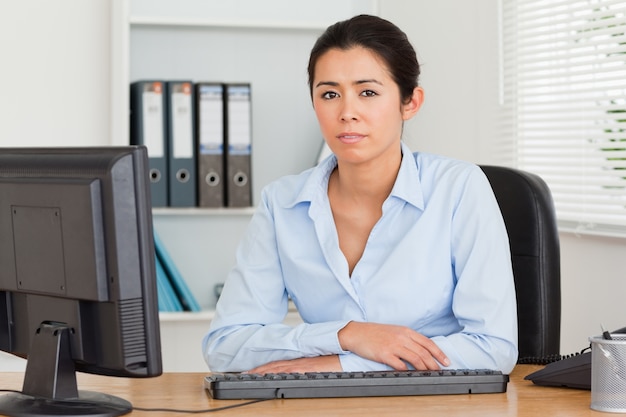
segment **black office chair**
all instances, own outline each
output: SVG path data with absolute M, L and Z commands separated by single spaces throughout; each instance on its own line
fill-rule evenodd
M 481 166 L 492 187 L 502 213 L 509 237 L 517 300 L 519 344 L 519 362 L 528 362 L 530 358 L 543 358 L 559 354 L 560 350 L 561 293 L 560 286 L 560 248 L 553 202 L 550 190 L 544 181 L 537 175 L 516 169 L 497 166 Z

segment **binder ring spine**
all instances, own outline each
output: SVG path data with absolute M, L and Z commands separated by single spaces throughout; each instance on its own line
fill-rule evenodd
M 176 173 L 176 177 L 179 182 L 184 183 L 188 182 L 191 177 L 190 172 L 186 169 L 179 169 Z
M 218 186 L 221 182 L 220 174 L 216 171 L 210 171 L 205 177 L 205 181 L 207 185 L 214 187 L 214 186 Z
M 246 173 L 242 171 L 237 171 L 233 177 L 234 181 L 234 184 L 240 187 L 241 187 L 245 186 L 248 182 L 248 177 Z
M 156 183 L 159 182 L 162 176 L 160 170 L 154 168 L 149 170 L 149 176 L 150 180 L 152 183 Z

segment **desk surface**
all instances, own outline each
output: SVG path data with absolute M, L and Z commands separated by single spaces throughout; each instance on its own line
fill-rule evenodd
M 219 412 L 218 415 L 241 416 L 360 416 L 443 416 L 447 417 L 462 416 L 498 417 L 515 416 L 565 416 L 570 417 L 607 415 L 590 409 L 590 391 L 537 386 L 522 378 L 541 367 L 530 365 L 518 365 L 511 374 L 506 394 L 440 395 L 431 396 L 316 399 L 275 399 Z M 80 390 L 100 391 L 127 399 L 137 408 L 167 408 L 195 410 L 227 406 L 243 402 L 238 400 L 212 400 L 202 387 L 204 373 L 168 373 L 156 378 L 140 379 L 116 378 L 82 374 L 78 374 L 78 382 Z M 0 389 L 21 389 L 23 373 L 0 373 Z M 137 416 L 170 415 L 174 413 L 135 411 L 127 415 Z

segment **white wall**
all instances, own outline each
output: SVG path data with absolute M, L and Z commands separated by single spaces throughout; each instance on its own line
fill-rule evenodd
M 110 101 L 111 93 L 110 34 L 110 13 L 111 5 L 109 0 L 62 0 L 50 1 L 40 0 L 22 1 L 0 0 L 0 78 L 3 82 L 0 98 L 0 146 L 18 146 L 97 145 L 110 144 Z
M 492 116 L 497 108 L 498 100 L 498 49 L 497 0 L 478 0 L 468 1 L 456 0 L 420 1 L 402 0 L 380 0 L 379 5 L 379 14 L 395 23 L 406 32 L 416 51 L 421 65 L 420 83 L 425 91 L 425 102 L 417 116 L 405 127 L 405 140 L 412 149 L 436 153 L 476 162 L 488 162 L 490 157 L 488 146 L 494 135 L 494 125 Z
M 587 337 L 601 334 L 601 325 L 610 330 L 615 330 L 626 326 L 626 311 L 624 300 L 626 293 L 626 239 L 561 233 L 562 298 L 562 352 L 570 352 L 579 350 L 588 345 Z

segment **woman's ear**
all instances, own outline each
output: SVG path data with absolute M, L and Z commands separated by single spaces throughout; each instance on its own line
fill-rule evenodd
M 419 110 L 424 100 L 424 90 L 419 86 L 414 88 L 413 94 L 408 102 L 402 106 L 402 116 L 404 121 L 411 119 Z

